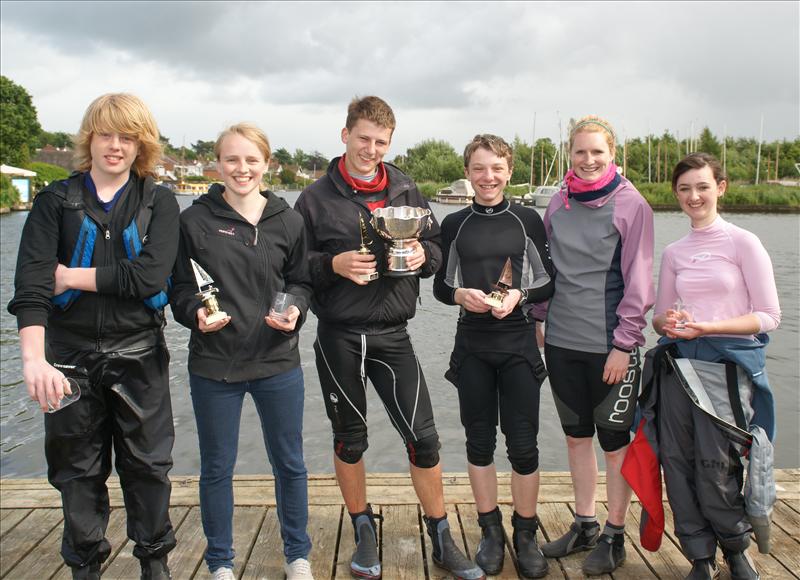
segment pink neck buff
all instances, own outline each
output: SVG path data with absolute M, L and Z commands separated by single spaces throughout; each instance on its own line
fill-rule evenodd
M 565 176 L 565 180 L 569 193 L 584 193 L 601 189 L 610 183 L 616 174 L 617 170 L 617 166 L 612 162 L 605 173 L 597 181 L 588 181 L 581 178 L 575 173 L 574 169 L 570 169 Z

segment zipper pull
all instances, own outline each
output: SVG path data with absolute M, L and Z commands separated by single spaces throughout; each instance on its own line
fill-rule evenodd
M 253 245 L 254 247 L 257 246 L 258 242 L 258 226 L 254 226 L 254 233 L 255 233 Z
M 110 240 L 111 238 L 110 230 L 106 226 L 104 236 L 106 240 Z

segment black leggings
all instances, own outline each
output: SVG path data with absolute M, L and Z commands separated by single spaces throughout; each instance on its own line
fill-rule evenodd
M 367 448 L 367 377 L 372 382 L 395 428 L 402 437 L 411 463 L 419 467 L 429 468 L 438 464 L 439 442 L 427 385 L 407 333 L 405 329 L 377 335 L 364 335 L 326 327 L 319 330 L 315 344 L 316 363 L 327 412 L 333 428 L 335 453 L 345 463 L 357 463 Z
M 641 365 L 638 350 L 631 355 L 628 370 L 619 383 L 612 385 L 605 383 L 602 378 L 608 354 L 600 353 L 590 353 L 562 348 L 545 344 L 545 355 L 552 391 L 564 433 L 568 436 L 576 438 L 593 437 L 596 428 L 601 448 L 607 452 L 614 452 L 630 442 L 630 428 L 634 418 L 636 399 L 638 395 Z
M 498 423 L 498 408 L 501 428 L 506 440 L 507 455 L 514 471 L 525 476 L 538 470 L 539 460 L 537 441 L 539 422 L 540 382 L 528 360 L 516 354 L 482 352 L 469 354 L 461 360 L 458 376 L 458 386 L 461 421 L 465 429 L 467 456 L 470 463 L 477 466 L 491 466 L 496 445 L 496 427 Z

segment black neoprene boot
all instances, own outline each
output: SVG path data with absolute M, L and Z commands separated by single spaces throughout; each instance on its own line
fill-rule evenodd
M 512 517 L 513 533 L 513 543 L 521 576 L 528 578 L 540 578 L 547 574 L 549 566 L 547 561 L 539 547 L 536 536 L 540 522 L 537 515 L 526 519 L 515 512 Z
M 71 567 L 72 576 L 73 580 L 100 580 L 101 576 L 100 575 L 101 565 L 99 563 L 81 567 Z
M 449 524 L 446 517 L 439 519 L 432 519 L 425 516 L 424 521 L 432 543 L 432 558 L 435 564 L 453 574 L 456 580 L 484 580 L 485 576 L 484 571 L 467 558 L 456 545 L 451 535 Z
M 685 580 L 716 580 L 719 576 L 719 569 L 717 566 L 714 558 L 700 558 L 692 561 L 692 568 Z
M 759 580 L 760 577 L 750 556 L 745 551 L 735 552 L 723 549 L 724 558 L 727 563 L 730 570 L 732 580 Z
M 481 540 L 475 558 L 476 562 L 485 573 L 489 575 L 496 575 L 502 570 L 504 562 L 505 550 L 505 538 L 502 523 L 502 514 L 497 506 L 493 511 L 483 514 L 478 514 L 478 522 L 481 529 Z
M 372 511 L 371 507 L 368 503 L 366 511 L 350 515 L 354 529 L 356 548 L 351 558 L 350 566 L 352 575 L 371 580 L 379 580 L 382 574 L 381 565 L 378 555 L 377 530 L 375 520 L 382 519 L 381 515 L 376 516 Z
M 140 560 L 141 570 L 141 580 L 171 580 L 171 575 L 167 563 L 167 557 L 165 556 L 161 558 L 146 559 Z

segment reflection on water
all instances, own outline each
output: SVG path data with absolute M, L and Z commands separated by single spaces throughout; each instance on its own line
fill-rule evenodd
M 800 404 L 798 392 L 798 298 L 799 294 L 798 217 L 782 215 L 730 215 L 726 219 L 755 233 L 768 249 L 773 261 L 783 314 L 782 326 L 771 334 L 772 341 L 768 349 L 768 367 L 778 409 L 778 436 L 776 448 L 777 467 L 796 467 L 800 465 L 798 453 Z M 7 313 L 6 306 L 13 293 L 13 279 L 19 238 L 27 213 L 15 212 L 0 216 L 0 238 L 2 242 L 0 261 L 0 360 L 0 472 L 3 477 L 32 477 L 46 475 L 43 447 L 43 423 L 40 411 L 28 399 L 21 377 L 21 365 L 15 318 Z M 443 467 L 447 471 L 466 471 L 463 430 L 460 423 L 456 391 L 443 379 L 453 342 L 457 309 L 440 304 L 432 296 L 432 280 L 422 280 L 422 301 L 416 317 L 410 323 L 410 333 L 428 382 L 442 444 Z M 171 354 L 170 379 L 176 436 L 174 474 L 199 474 L 199 454 L 186 370 L 188 331 L 173 321 L 170 313 L 166 334 Z M 332 472 L 332 442 L 317 378 L 312 345 L 316 326 L 316 319 L 312 315 L 301 333 L 300 348 L 306 387 L 304 434 L 306 463 L 311 473 Z M 370 471 L 404 471 L 407 467 L 405 451 L 373 389 L 368 395 L 370 448 L 366 455 L 367 467 Z M 567 470 L 565 443 L 549 387 L 542 389 L 540 436 L 540 463 L 543 470 Z M 240 474 L 268 473 L 269 468 L 255 408 L 248 399 L 244 407 L 236 472 Z M 683 236 L 688 230 L 688 222 L 680 213 L 656 213 L 656 240 L 657 262 L 665 245 Z M 501 433 L 496 457 L 499 470 L 510 470 Z M 439 220 L 460 207 L 433 204 L 434 213 Z M 648 346 L 655 344 L 656 334 L 648 328 Z M 288 192 L 285 199 L 293 204 L 298 194 Z M 181 197 L 181 205 L 186 208 L 193 199 Z

